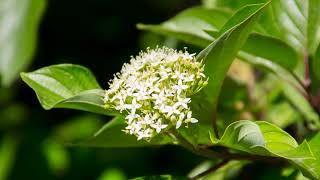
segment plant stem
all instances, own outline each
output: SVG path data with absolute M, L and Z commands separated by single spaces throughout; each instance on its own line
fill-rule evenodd
M 310 84 L 311 86 L 310 71 L 309 60 L 307 51 L 305 49 L 303 57 L 304 58 L 305 74 L 305 83 L 304 81 L 305 88 L 308 94 L 310 94 Z
M 192 180 L 196 180 L 209 174 L 212 172 L 217 170 L 229 162 L 229 160 L 223 160 L 223 161 L 219 163 L 205 171 L 197 175 L 190 179 Z

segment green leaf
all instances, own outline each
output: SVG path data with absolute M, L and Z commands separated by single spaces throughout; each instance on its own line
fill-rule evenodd
M 97 113 L 108 115 L 117 114 L 114 111 L 108 110 L 103 107 L 104 104 L 102 98 L 103 100 L 104 91 L 101 89 L 94 76 L 87 68 L 78 65 L 66 64 L 61 64 L 59 65 L 55 65 L 42 68 L 33 72 L 27 73 L 21 73 L 21 76 L 24 82 L 25 82 L 35 91 L 38 98 L 43 108 L 47 110 L 54 108 L 68 108 L 82 110 Z
M 134 178 L 130 180 L 187 180 L 187 178 L 182 177 L 178 177 L 170 175 L 158 175 L 154 176 L 149 176 Z
M 314 54 L 318 45 L 320 41 L 320 10 L 319 12 L 320 4 L 320 0 L 304 0 L 300 1 L 294 0 L 273 0 L 270 7 L 267 12 L 264 16 L 259 22 L 256 28 L 259 32 L 262 32 L 267 35 L 271 35 L 277 38 L 282 40 L 288 44 L 293 48 L 301 55 L 307 50 L 310 55 Z M 266 0 L 245 0 L 237 2 L 231 1 L 219 0 L 215 0 L 215 8 L 226 8 L 237 9 L 246 5 L 254 3 L 260 3 Z
M 227 21 L 228 14 L 223 18 L 217 9 L 210 10 L 198 7 L 196 8 L 192 8 L 182 12 L 175 17 L 159 25 L 145 25 L 139 24 L 138 28 L 169 36 L 172 36 L 188 43 L 202 47 L 206 47 L 210 42 L 219 37 L 219 34 L 225 31 L 243 21 L 260 7 L 256 5 L 251 5 L 243 8 L 238 11 Z M 276 38 L 258 33 L 253 33 L 248 38 L 238 55 L 239 58 L 269 70 L 270 71 L 277 73 L 276 67 L 278 66 L 291 72 L 298 62 L 298 57 L 294 49 L 282 41 Z
M 5 86 L 9 86 L 18 76 L 19 72 L 25 68 L 32 60 L 36 45 L 37 33 L 38 28 L 41 17 L 44 11 L 46 0 L 0 0 L 0 28 L 1 26 L 0 35 L 0 72 L 1 84 Z
M 314 54 L 320 41 L 320 0 L 309 0 L 308 22 L 308 33 L 307 31 L 308 37 L 308 44 L 309 54 Z
M 258 18 L 263 12 L 263 10 L 267 7 L 268 3 L 266 4 L 254 5 L 260 7 L 246 19 L 229 30 L 223 34 L 216 40 L 201 52 L 199 54 L 196 58 L 200 61 L 203 60 L 205 65 L 205 74 L 209 77 L 209 81 L 207 86 L 199 93 L 195 95 L 192 99 L 192 109 L 196 117 L 201 121 L 205 122 L 209 122 L 212 118 L 215 112 L 219 94 L 220 94 L 220 90 L 224 80 L 227 72 L 237 53 L 245 42 L 254 25 Z
M 242 52 L 247 52 L 254 57 L 250 58 L 245 58 L 240 54 L 237 56 L 245 60 L 246 60 L 252 64 L 257 64 L 257 62 L 261 62 L 262 58 L 266 63 L 260 64 L 261 66 L 269 69 L 274 70 L 274 68 L 270 67 L 271 65 L 265 64 L 267 63 L 271 64 L 274 66 L 278 65 L 287 70 L 292 71 L 296 66 L 298 61 L 298 57 L 296 53 L 292 48 L 282 41 L 273 37 L 260 34 L 256 33 L 252 33 L 249 37 L 247 41 L 242 48 Z M 257 59 L 260 58 L 260 61 Z
M 229 125 L 220 140 L 214 143 L 227 147 L 238 150 L 257 155 L 277 157 L 283 158 L 287 160 L 291 163 L 296 166 L 301 170 L 308 172 L 312 171 L 312 167 L 310 170 L 303 162 L 308 161 L 315 161 L 314 153 L 311 149 L 307 141 L 305 141 L 299 145 L 298 144 L 293 137 L 281 129 L 275 126 L 270 123 L 263 121 L 259 121 L 255 122 L 246 120 L 241 120 L 243 121 L 238 121 Z
M 309 143 L 312 153 L 313 151 L 314 157 L 317 159 L 306 159 L 299 163 L 300 167 L 298 165 L 298 167 L 301 171 L 305 177 L 307 177 L 311 179 L 320 179 L 320 140 L 320 133 L 318 133 Z
M 320 65 L 320 42 L 319 45 L 314 56 L 311 60 L 311 65 L 310 72 L 311 74 L 312 88 L 314 88 L 316 92 L 316 94 L 319 89 L 320 85 L 320 73 L 319 69 Z
M 102 147 L 106 148 L 115 147 L 139 147 L 148 146 L 161 145 L 173 143 L 171 138 L 167 137 L 168 136 L 157 136 L 153 138 L 150 142 L 148 142 L 144 140 L 137 141 L 136 137 L 132 135 L 126 134 L 122 131 L 127 125 L 124 118 L 120 116 L 119 116 L 117 117 L 116 117 L 112 120 L 104 125 L 94 136 L 89 138 L 89 139 L 78 142 L 72 143 L 71 145 L 79 146 L 92 147 Z
M 206 47 L 209 43 L 215 40 L 203 30 L 217 31 L 221 28 L 231 14 L 226 11 L 218 9 L 209 9 L 201 7 L 194 7 L 181 12 L 176 16 L 167 21 L 164 22 L 159 25 L 152 25 L 138 24 L 137 27 L 143 30 L 147 30 L 164 35 L 171 36 L 189 43 L 197 45 L 202 47 Z

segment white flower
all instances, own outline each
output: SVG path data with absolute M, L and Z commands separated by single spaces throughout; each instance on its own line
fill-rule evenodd
M 144 119 L 144 123 L 148 125 L 153 124 L 155 119 L 156 119 L 155 116 L 151 117 L 150 116 L 148 113 L 147 115 L 145 115 Z
M 135 119 L 140 117 L 141 116 L 132 112 L 130 113 L 132 114 L 127 115 L 125 119 L 129 120 L 128 121 L 128 123 L 130 123 Z
M 168 126 L 169 125 L 163 124 L 162 123 L 160 118 L 155 124 L 151 124 L 151 128 L 152 127 L 157 130 L 155 131 L 158 133 L 160 133 L 160 131 Z
M 119 103 L 118 107 L 117 105 L 115 109 L 120 111 L 121 112 L 126 109 L 127 109 L 132 105 L 128 104 L 125 104 L 123 100 L 121 99 L 120 98 Z
M 155 103 L 156 104 L 165 104 L 167 100 L 167 98 L 165 96 L 164 91 L 162 91 L 158 94 L 152 94 L 152 97 L 156 100 Z
M 185 114 L 184 113 L 180 113 L 179 118 L 176 124 L 176 129 L 178 129 L 182 124 L 183 118 L 184 120 Z
M 193 74 L 191 74 L 191 75 L 184 78 L 185 83 L 186 82 L 190 82 L 195 80 L 194 79 L 195 75 Z
M 178 97 L 178 103 L 177 101 L 174 105 L 174 107 L 178 108 L 177 107 L 181 106 L 185 109 L 188 109 L 188 103 L 192 102 L 191 101 L 191 98 L 181 98 L 179 95 Z
M 207 79 L 204 74 L 204 66 L 201 62 L 197 61 L 194 55 L 184 51 L 177 51 L 166 47 L 153 50 L 147 49 L 147 52 L 141 52 L 137 57 L 131 57 L 130 62 L 124 64 L 120 72 L 115 74 L 113 79 L 109 83 L 110 88 L 106 91 L 104 99 L 105 107 L 113 108 L 125 115 L 127 126 L 123 131 L 129 134 L 135 135 L 138 139 L 149 139 L 171 127 L 179 128 L 182 124 L 195 123 L 199 121 L 193 117 L 189 105 L 191 101 L 190 96 L 200 91 L 207 83 Z
M 149 129 L 144 129 L 146 130 L 137 132 L 138 136 L 137 140 L 140 140 L 144 138 L 150 138 L 152 135 L 152 131 Z
M 179 79 L 178 84 L 174 85 L 172 88 L 175 90 L 177 90 L 177 93 L 180 95 L 182 91 L 187 89 L 187 88 L 190 86 L 186 85 L 183 84 L 181 79 Z
M 133 114 L 137 111 L 135 110 L 139 108 L 143 105 L 138 104 L 136 101 L 136 99 L 133 99 L 131 105 L 127 105 L 127 109 L 131 109 L 131 113 Z
M 192 117 L 192 113 L 190 110 L 187 115 L 187 119 L 192 123 L 197 123 L 198 121 L 198 120 Z
M 167 116 L 171 116 L 173 114 L 180 114 L 180 112 L 177 108 L 176 110 L 176 107 L 172 106 L 163 106 L 165 107 L 160 107 L 160 111 L 164 112 L 162 113 L 167 113 Z

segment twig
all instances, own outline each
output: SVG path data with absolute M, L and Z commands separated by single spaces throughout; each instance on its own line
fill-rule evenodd
M 223 160 L 223 161 L 219 163 L 205 171 L 197 175 L 190 179 L 192 180 L 196 180 L 209 174 L 212 172 L 217 170 L 229 162 L 229 160 Z

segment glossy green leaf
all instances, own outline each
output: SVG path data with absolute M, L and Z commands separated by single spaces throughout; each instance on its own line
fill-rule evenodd
M 287 160 L 291 163 L 299 168 L 300 170 L 308 172 L 312 172 L 312 168 L 306 167 L 304 161 L 314 161 L 315 159 L 314 153 L 311 149 L 307 141 L 305 141 L 299 145 L 294 138 L 280 128 L 277 127 L 267 122 L 263 121 L 259 121 L 255 122 L 246 120 L 241 120 L 243 121 L 238 121 L 229 125 L 220 140 L 212 142 L 223 146 L 253 154 L 265 156 L 279 157 Z
M 0 28 L 1 26 L 0 35 L 0 75 L 2 85 L 7 86 L 11 84 L 18 76 L 19 72 L 25 68 L 32 60 L 36 45 L 37 33 L 38 28 L 40 20 L 44 10 L 46 2 L 45 0 L 0 0 Z
M 157 136 L 153 138 L 150 142 L 148 142 L 144 140 L 140 140 L 138 141 L 136 137 L 132 135 L 127 134 L 123 131 L 127 125 L 124 118 L 120 116 L 119 116 L 117 117 L 116 117 L 112 120 L 104 125 L 94 136 L 82 141 L 72 143 L 71 145 L 79 146 L 92 147 L 102 147 L 106 148 L 115 147 L 138 147 L 149 146 L 160 145 L 169 144 L 173 143 L 171 138 L 170 138 L 166 136 Z
M 243 45 L 248 37 L 255 23 L 260 15 L 261 15 L 268 4 L 260 4 L 256 11 L 243 21 L 224 33 L 216 40 L 201 52 L 199 54 L 197 57 L 199 61 L 203 60 L 205 65 L 205 74 L 209 77 L 209 81 L 207 86 L 199 93 L 195 95 L 192 99 L 192 108 L 195 115 L 199 119 L 204 122 L 207 122 L 211 120 L 215 112 L 216 107 L 221 87 L 226 76 L 226 74 L 237 53 Z
M 61 108 L 68 108 L 82 110 L 97 113 L 109 115 L 117 114 L 115 112 L 107 110 L 103 107 L 103 97 L 104 91 L 101 89 L 94 76 L 87 68 L 78 65 L 66 64 L 61 64 L 59 65 L 55 65 L 42 68 L 33 72 L 27 73 L 21 73 L 21 76 L 24 82 L 26 82 L 35 92 L 41 104 L 44 109 Z

